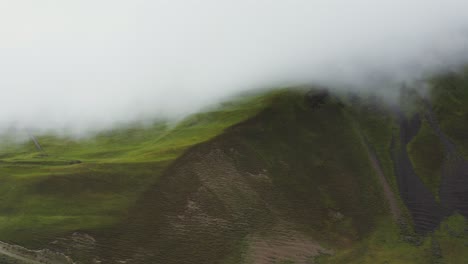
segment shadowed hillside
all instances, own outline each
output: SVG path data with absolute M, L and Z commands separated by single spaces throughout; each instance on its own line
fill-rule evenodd
M 256 116 L 229 129 L 217 138 L 191 149 L 169 167 L 157 183 L 142 196 L 131 213 L 116 246 L 131 250 L 127 253 L 145 262 L 180 263 L 214 263 L 228 261 L 234 253 L 233 249 L 244 250 L 245 261 L 251 257 L 260 263 L 268 263 L 269 258 L 288 258 L 288 252 L 281 253 L 281 245 L 273 255 L 263 252 L 268 247 L 260 248 L 258 241 L 286 241 L 283 243 L 301 243 L 310 248 L 291 257 L 297 260 L 306 259 L 328 251 L 327 247 L 344 246 L 349 245 L 370 233 L 380 219 L 389 217 L 378 181 L 370 166 L 364 147 L 345 113 L 345 106 L 333 98 L 329 98 L 321 105 L 310 105 L 301 94 L 287 93 L 278 98 L 268 107 Z

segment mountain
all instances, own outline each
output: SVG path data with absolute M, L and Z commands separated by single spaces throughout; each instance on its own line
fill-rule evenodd
M 50 135 L 36 136 L 37 142 L 15 143 L 5 135 L 0 146 L 0 240 L 8 244 L 0 244 L 0 255 L 18 263 L 67 263 L 216 263 L 465 263 L 468 254 L 468 72 L 445 74 L 427 81 L 430 88 L 426 93 L 415 87 L 403 87 L 399 103 L 388 103 L 378 96 L 326 91 L 312 88 L 284 89 L 241 97 L 175 123 L 161 120 L 150 125 L 132 124 L 87 138 L 75 139 Z M 31 253 L 33 249 L 48 249 L 40 253 Z

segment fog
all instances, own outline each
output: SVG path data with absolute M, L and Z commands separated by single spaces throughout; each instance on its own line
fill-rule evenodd
M 441 70 L 454 69 L 468 61 L 468 1 L 442 0 L 383 0 L 379 1 L 363 0 L 348 1 L 326 0 L 238 0 L 234 1 L 216 0 L 185 1 L 177 0 L 158 1 L 142 0 L 1 0 L 0 6 L 0 130 L 12 127 L 46 131 L 66 131 L 76 134 L 108 128 L 127 122 L 165 117 L 180 117 L 217 103 L 238 93 L 271 87 L 290 86 L 312 83 L 338 89 L 377 93 L 388 98 L 394 97 L 401 83 L 419 80 Z

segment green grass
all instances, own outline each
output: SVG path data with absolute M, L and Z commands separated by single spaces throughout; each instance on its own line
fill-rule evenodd
M 395 263 L 399 264 L 414 263 L 422 263 L 420 264 L 430 263 L 431 256 L 426 253 L 426 251 L 429 247 L 429 243 L 425 242 L 418 246 L 409 243 L 402 240 L 399 228 L 396 224 L 386 219 L 381 219 L 372 233 L 368 237 L 357 243 L 351 248 L 339 251 L 335 254 L 331 256 L 322 256 L 318 258 L 318 263 L 322 264 L 325 263 L 357 263 L 361 264 L 386 263 Z
M 434 236 L 437 240 L 440 245 L 441 254 L 445 263 L 465 263 L 468 258 L 468 224 L 467 219 L 457 213 L 447 219 L 441 224 L 441 228 L 435 232 Z
M 62 138 L 55 136 L 38 136 L 39 141 L 47 154 L 38 153 L 31 141 L 24 144 L 0 144 L 0 159 L 5 162 L 59 162 L 64 163 L 71 160 L 79 160 L 89 162 L 135 162 L 172 160 L 181 154 L 184 150 L 193 145 L 210 139 L 222 133 L 224 129 L 252 116 L 265 107 L 273 96 L 282 91 L 275 91 L 268 94 L 257 95 L 247 98 L 240 98 L 231 102 L 224 103 L 220 108 L 216 108 L 190 116 L 176 124 L 166 121 L 158 121 L 151 125 L 130 124 L 121 128 L 101 133 L 90 138 L 80 139 Z
M 391 143 L 392 137 L 398 130 L 397 124 L 386 105 L 386 103 L 374 97 L 362 97 L 357 105 L 347 104 L 347 112 L 350 118 L 356 122 L 357 128 L 363 135 L 375 152 L 378 158 L 386 177 L 394 192 L 398 194 L 398 189 L 394 172 L 394 165 L 389 151 Z
M 371 264 L 376 263 L 415 264 L 419 263 L 423 264 L 428 263 L 447 263 L 460 264 L 465 263 L 468 258 L 468 231 L 467 219 L 460 215 L 456 214 L 443 221 L 439 229 L 426 237 L 416 237 L 410 238 L 400 233 L 398 227 L 393 223 L 389 222 L 384 219 L 378 224 L 374 232 L 366 238 L 349 249 L 340 251 L 331 256 L 325 255 L 318 258 L 316 262 L 320 264 L 331 263 L 335 264 L 348 263 Z
M 77 139 L 46 135 L 37 136 L 46 154 L 38 152 L 32 142 L 15 143 L 4 137 L 0 145 L 0 240 L 12 242 L 32 247 L 41 247 L 46 240 L 77 230 L 97 231 L 122 221 L 126 216 L 127 210 L 146 189 L 153 184 L 168 166 L 189 147 L 208 140 L 222 133 L 225 129 L 254 115 L 268 105 L 271 98 L 282 91 L 275 91 L 270 93 L 235 99 L 220 106 L 188 117 L 176 124 L 160 121 L 150 125 L 131 125 L 104 132 L 88 138 Z M 71 164 L 78 159 L 81 163 Z

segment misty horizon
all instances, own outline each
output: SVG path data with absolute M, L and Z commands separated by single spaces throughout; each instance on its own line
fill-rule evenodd
M 401 83 L 417 81 L 444 70 L 455 70 L 468 62 L 468 1 L 355 1 L 351 3 L 336 1 L 205 1 L 198 3 L 187 1 L 108 1 L 45 1 L 19 0 L 1 4 L 0 13 L 1 95 L 0 114 L 0 131 L 11 127 L 45 131 L 83 131 L 108 129 L 118 124 L 156 118 L 171 118 L 184 116 L 241 93 L 260 89 L 309 84 L 319 84 L 330 88 L 375 93 L 390 98 L 395 97 Z

